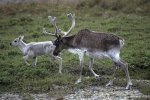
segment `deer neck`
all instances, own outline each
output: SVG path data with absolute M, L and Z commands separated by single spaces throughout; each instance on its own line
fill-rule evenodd
M 25 48 L 27 44 L 21 40 L 19 45 L 18 46 L 18 47 L 24 54 Z
M 65 40 L 66 41 L 68 42 L 65 42 L 65 49 L 75 48 L 74 43 L 73 43 L 75 35 L 72 36 L 66 37 Z

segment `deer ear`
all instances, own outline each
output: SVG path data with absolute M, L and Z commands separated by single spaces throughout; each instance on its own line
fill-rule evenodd
M 19 36 L 19 40 L 23 40 L 24 36 Z
M 56 35 L 57 40 L 61 40 L 62 36 L 61 38 L 61 35 Z

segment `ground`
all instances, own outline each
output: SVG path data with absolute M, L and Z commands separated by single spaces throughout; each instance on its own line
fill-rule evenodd
M 79 78 L 79 63 L 78 56 L 72 54 L 65 50 L 60 54 L 63 59 L 63 74 L 58 74 L 58 62 L 46 56 L 42 56 L 38 58 L 37 66 L 34 67 L 25 65 L 22 58 L 23 56 L 21 52 L 18 48 L 9 46 L 10 42 L 16 38 L 20 35 L 24 35 L 24 41 L 28 43 L 31 42 L 35 42 L 51 40 L 51 41 L 55 40 L 55 37 L 43 35 L 42 30 L 44 26 L 48 31 L 53 32 L 54 30 L 53 26 L 50 23 L 47 18 L 49 15 L 57 17 L 57 22 L 58 26 L 63 30 L 67 31 L 70 26 L 70 23 L 65 14 L 72 12 L 76 14 L 76 26 L 72 31 L 70 35 L 75 34 L 80 30 L 84 28 L 87 28 L 93 31 L 113 33 L 120 36 L 125 39 L 125 44 L 121 52 L 121 58 L 128 62 L 130 75 L 133 82 L 133 89 L 144 95 L 150 95 L 150 86 L 149 82 L 145 81 L 134 81 L 137 80 L 150 80 L 150 41 L 150 19 L 149 0 L 137 0 L 135 3 L 135 0 L 120 0 L 119 2 L 113 1 L 115 2 L 110 2 L 103 0 L 84 0 L 77 5 L 67 4 L 62 4 L 40 3 L 25 3 L 13 4 L 9 3 L 6 5 L 0 5 L 0 71 L 0 94 L 12 94 L 22 93 L 21 97 L 22 96 L 29 94 L 39 94 L 47 93 L 57 98 L 65 97 L 65 96 L 69 98 L 68 94 L 73 92 L 72 96 L 76 96 L 77 92 L 86 91 L 84 92 L 91 90 L 96 87 L 101 90 L 94 95 L 99 93 L 105 86 L 109 79 L 112 74 L 112 69 L 113 63 L 108 59 L 98 60 L 100 59 L 95 59 L 94 64 L 94 71 L 98 74 L 108 78 L 100 81 L 96 80 L 90 72 L 88 68 L 88 57 L 85 57 L 83 73 L 83 79 L 81 84 L 75 85 L 75 81 Z M 117 73 L 117 80 L 113 88 L 106 88 L 106 90 L 111 91 L 114 87 L 120 88 L 124 87 L 126 84 L 124 71 L 120 69 Z M 67 87 L 61 90 L 56 88 L 57 86 L 60 87 Z M 76 87 L 78 89 L 76 92 Z

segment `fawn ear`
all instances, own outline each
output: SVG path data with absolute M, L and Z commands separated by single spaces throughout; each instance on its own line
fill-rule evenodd
M 19 40 L 23 40 L 24 36 L 19 36 Z

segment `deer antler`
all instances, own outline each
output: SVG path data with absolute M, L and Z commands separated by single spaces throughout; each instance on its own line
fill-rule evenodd
M 68 14 L 67 15 L 68 19 L 72 22 L 72 24 L 70 28 L 67 32 L 61 32 L 64 34 L 63 37 L 66 36 L 68 36 L 71 31 L 75 26 L 75 14 L 70 13 Z
M 72 23 L 71 27 L 70 28 L 67 32 L 65 32 L 58 28 L 56 24 L 56 17 L 48 16 L 48 18 L 50 22 L 55 28 L 55 33 L 48 33 L 44 27 L 43 29 L 43 33 L 46 34 L 47 34 L 58 37 L 61 36 L 63 37 L 69 35 L 67 34 L 71 32 L 71 31 L 75 26 L 75 14 L 73 14 L 69 13 L 68 15 L 67 13 L 68 18 Z
M 47 32 L 45 28 L 43 28 L 43 34 L 48 34 L 49 35 L 56 36 L 57 38 L 56 34 Z
M 45 28 L 43 28 L 43 32 L 44 34 L 48 34 L 53 36 L 58 37 L 58 33 L 62 32 L 60 30 L 60 28 L 59 30 L 56 24 L 56 17 L 48 16 L 48 18 L 50 22 L 55 28 L 55 33 L 51 33 L 47 32 Z
M 48 16 L 48 18 L 51 23 L 55 28 L 55 34 L 57 35 L 61 35 L 61 29 L 58 28 L 56 24 L 56 17 Z

